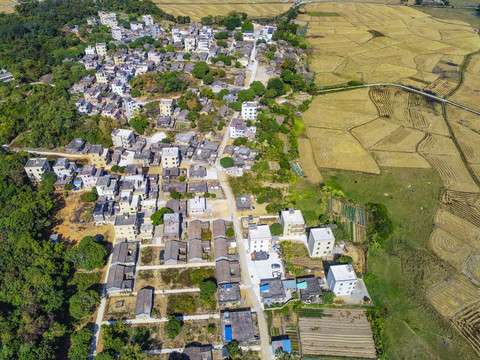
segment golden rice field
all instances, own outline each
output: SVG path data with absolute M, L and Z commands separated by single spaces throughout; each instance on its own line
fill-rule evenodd
M 198 4 L 172 4 L 172 1 L 168 4 L 164 4 L 157 2 L 159 7 L 166 12 L 175 15 L 189 16 L 194 21 L 199 21 L 202 17 L 210 15 L 225 15 L 232 11 L 243 12 L 247 13 L 249 16 L 262 17 L 272 17 L 288 10 L 292 4 L 286 3 L 262 4 L 244 4 L 222 4 L 223 1 L 217 1 L 217 3 L 213 2 Z M 185 1 L 190 3 L 193 1 Z
M 307 34 L 308 40 L 313 45 L 313 59 L 311 63 L 312 69 L 317 72 L 317 83 L 321 85 L 330 85 L 335 81 L 341 84 L 353 79 L 371 83 L 405 81 L 414 78 L 418 87 L 425 88 L 440 95 L 444 95 L 453 89 L 458 78 L 458 69 L 465 55 L 480 49 L 480 39 L 473 28 L 464 22 L 452 20 L 438 20 L 426 14 L 409 7 L 405 7 L 358 3 L 353 4 L 330 2 L 332 3 L 307 4 L 306 9 L 307 13 L 318 12 L 335 13 L 340 16 L 310 16 Z M 465 86 L 474 86 L 476 80 L 472 78 Z M 473 70 L 477 65 L 475 61 L 472 65 Z M 323 82 L 323 74 L 328 81 Z M 334 80 L 329 74 L 335 74 Z
M 451 96 L 451 100 L 462 104 L 466 106 L 476 110 L 480 110 L 480 53 L 471 57 L 467 66 L 466 69 L 464 80 L 459 89 Z

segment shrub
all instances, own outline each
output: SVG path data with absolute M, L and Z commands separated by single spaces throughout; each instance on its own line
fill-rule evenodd
M 234 162 L 233 158 L 229 157 L 225 157 L 220 160 L 221 167 L 222 166 L 224 168 L 230 168 L 234 166 Z
M 200 296 L 201 300 L 206 301 L 210 300 L 214 295 L 217 291 L 217 286 L 214 281 L 208 280 L 206 281 L 201 283 L 200 286 Z
M 170 339 L 174 339 L 180 332 L 182 327 L 182 323 L 180 319 L 177 318 L 172 316 L 173 317 L 170 317 L 165 327 L 166 333 L 167 331 L 167 335 Z
M 87 291 L 81 291 L 75 294 L 70 298 L 69 303 L 69 311 L 71 316 L 76 319 L 80 320 L 90 315 L 93 311 L 96 305 L 100 304 L 98 293 L 93 290 Z
M 234 228 L 228 228 L 226 231 L 226 236 L 229 238 L 233 237 L 235 233 L 233 229 Z
M 275 223 L 270 226 L 270 228 L 271 234 L 275 236 L 276 235 L 281 235 L 283 231 L 282 228 L 281 224 L 277 223 Z
M 322 303 L 326 305 L 331 304 L 333 304 L 334 300 L 336 296 L 333 292 L 324 292 L 321 297 Z

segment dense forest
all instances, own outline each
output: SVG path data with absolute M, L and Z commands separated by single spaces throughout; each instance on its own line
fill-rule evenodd
M 60 244 L 54 245 L 48 241 L 51 213 L 57 203 L 52 199 L 54 177 L 46 176 L 36 190 L 30 186 L 23 167 L 29 156 L 24 153 L 10 153 L 0 148 L 0 235 L 0 323 L 0 359 L 57 359 L 60 345 L 66 341 L 67 337 L 82 318 L 88 315 L 92 309 L 76 300 L 90 294 L 94 302 L 99 301 L 97 292 L 88 292 L 80 286 L 72 281 L 75 268 L 87 268 L 86 264 L 75 261 L 81 251 L 83 259 L 88 259 L 90 267 L 103 267 L 106 252 L 103 246 L 86 237 L 83 247 L 67 250 Z

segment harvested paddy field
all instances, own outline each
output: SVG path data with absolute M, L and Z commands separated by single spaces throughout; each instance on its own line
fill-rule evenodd
M 351 80 L 365 81 L 369 83 L 407 81 L 411 78 L 418 88 L 427 89 L 440 96 L 444 96 L 455 87 L 459 78 L 459 69 L 465 55 L 480 49 L 480 39 L 473 28 L 467 23 L 460 21 L 441 21 L 410 7 L 391 6 L 375 4 L 348 3 L 330 3 L 310 4 L 305 7 L 307 13 L 334 14 L 339 16 L 310 16 L 307 34 L 307 39 L 313 46 L 312 69 L 317 72 L 317 83 L 321 85 L 332 85 L 329 73 L 335 74 L 339 83 L 345 83 Z M 478 82 L 473 77 L 464 85 L 473 89 Z M 323 82 L 324 73 L 328 81 Z
M 181 4 L 177 2 L 173 5 L 171 1 L 169 4 L 164 4 L 157 2 L 157 4 L 162 10 L 175 16 L 190 16 L 192 21 L 198 21 L 203 17 L 210 15 L 225 15 L 232 11 L 243 12 L 247 13 L 251 17 L 273 17 L 287 11 L 292 5 L 288 3 L 246 4 L 222 4 L 222 0 L 217 3 L 211 2 L 207 2 L 196 4 L 192 4 L 192 2 L 188 0 L 189 4 Z
M 328 308 L 320 309 L 302 309 L 298 323 L 298 327 L 300 339 L 300 344 L 304 357 L 315 356 L 334 356 L 345 357 L 376 358 L 376 354 L 371 327 L 365 315 L 366 310 L 362 309 L 354 309 L 346 308 L 342 309 Z

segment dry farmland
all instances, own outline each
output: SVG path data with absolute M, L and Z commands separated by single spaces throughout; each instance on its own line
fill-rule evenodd
M 198 21 L 203 17 L 209 15 L 225 15 L 232 11 L 244 12 L 253 17 L 272 17 L 288 10 L 292 5 L 288 3 L 250 4 L 221 4 L 220 0 L 218 4 L 212 2 L 199 4 L 192 4 L 188 1 L 190 4 L 174 4 L 170 1 L 169 5 L 158 2 L 158 6 L 163 10 L 176 16 L 180 15 L 185 16 L 189 16 L 194 21 Z
M 301 350 L 304 357 L 311 355 L 316 357 L 321 356 L 355 357 L 362 358 L 376 358 L 376 354 L 371 327 L 366 317 L 364 309 L 352 309 L 346 308 L 342 309 L 328 308 L 323 308 L 323 316 L 317 317 L 300 317 L 298 323 Z M 311 311 L 319 311 L 315 309 L 308 309 Z
M 459 68 L 465 55 L 477 51 L 480 46 L 480 38 L 469 24 L 454 20 L 440 21 L 426 14 L 409 7 L 402 7 L 371 4 L 350 4 L 333 2 L 306 5 L 306 13 L 335 14 L 339 16 L 310 16 L 307 37 L 313 48 L 312 69 L 317 72 L 317 83 L 323 85 L 331 85 L 335 79 L 338 83 L 344 83 L 350 80 L 359 80 L 371 83 L 404 81 L 413 80 L 418 87 L 427 89 L 441 96 L 445 95 L 455 87 L 459 78 Z M 479 83 L 474 77 L 465 82 L 465 92 L 472 92 Z M 474 59 L 471 68 L 473 74 L 478 60 Z M 331 72 L 337 78 L 332 80 Z

